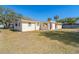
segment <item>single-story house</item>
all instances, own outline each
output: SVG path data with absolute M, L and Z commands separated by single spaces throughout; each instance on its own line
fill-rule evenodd
M 61 30 L 62 28 L 62 23 L 55 23 L 55 29 L 57 30 Z
M 16 20 L 16 21 L 11 23 L 10 25 L 10 29 L 24 32 L 25 31 L 33 31 L 46 30 L 55 30 L 57 27 L 57 29 L 61 29 L 62 28 L 61 25 L 57 24 L 54 22 L 49 22 L 51 23 L 47 22 L 42 22 L 31 20 L 26 20 L 22 19 L 20 20 Z M 60 26 L 60 27 L 59 28 L 59 26 Z
M 38 21 L 28 20 L 20 19 L 22 20 L 17 20 L 16 22 L 12 22 L 10 25 L 10 27 L 12 30 L 23 31 L 21 32 L 28 31 L 32 31 L 39 30 L 40 27 L 40 23 Z

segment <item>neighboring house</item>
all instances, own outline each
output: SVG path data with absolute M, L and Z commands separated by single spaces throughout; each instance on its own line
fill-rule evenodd
M 49 22 L 51 23 L 46 22 L 42 22 L 31 20 L 26 20 L 22 19 L 20 20 L 16 20 L 16 22 L 12 22 L 10 25 L 11 30 L 15 30 L 24 32 L 25 31 L 33 31 L 46 30 L 50 30 L 61 29 L 60 27 L 59 29 L 59 24 L 55 25 L 57 24 L 54 22 Z
M 55 26 L 56 31 L 57 30 L 61 30 L 62 28 L 62 24 L 60 23 L 56 23 Z

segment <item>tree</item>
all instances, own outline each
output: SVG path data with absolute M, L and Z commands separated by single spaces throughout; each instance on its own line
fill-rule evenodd
M 76 21 L 76 19 L 74 18 L 67 18 L 66 22 L 69 24 L 74 24 Z
M 48 22 L 51 22 L 52 19 L 50 18 L 48 18 Z
M 66 24 L 74 24 L 76 22 L 76 18 L 71 18 L 70 16 L 69 18 L 65 18 L 58 21 L 59 22 Z
M 17 13 L 14 11 L 8 8 L 4 8 L 3 6 L 0 6 L 0 22 L 4 24 L 5 26 L 5 28 L 9 28 L 9 24 L 12 22 L 16 22 L 14 21 L 19 20 L 22 18 L 22 15 Z
M 1 6 L 0 7 L 0 22 L 3 23 L 3 17 L 4 15 L 3 14 L 5 9 Z
M 59 16 L 57 15 L 55 16 L 54 17 L 55 21 L 57 22 L 59 18 Z

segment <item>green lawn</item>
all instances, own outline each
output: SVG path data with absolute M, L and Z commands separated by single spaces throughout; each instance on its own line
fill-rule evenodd
M 79 32 L 50 32 L 42 31 L 38 32 L 40 31 L 32 32 L 15 32 L 5 29 L 7 30 L 1 30 L 0 33 L 0 53 L 46 53 L 44 54 L 51 53 L 79 53 Z

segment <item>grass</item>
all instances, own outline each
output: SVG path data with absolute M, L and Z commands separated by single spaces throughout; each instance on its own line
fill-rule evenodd
M 0 30 L 1 31 L 0 34 L 0 53 L 46 53 L 44 54 L 51 53 L 79 53 L 79 33 L 77 32 L 45 32 L 47 31 L 41 32 L 43 31 L 39 32 L 38 31 L 34 32 L 13 32 L 6 29 L 7 30 Z
M 57 32 L 41 32 L 41 35 L 43 35 L 51 39 L 52 40 L 59 40 L 57 41 L 62 42 L 68 45 L 73 45 L 71 46 L 79 47 L 79 32 L 59 32 L 55 31 Z

